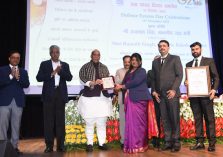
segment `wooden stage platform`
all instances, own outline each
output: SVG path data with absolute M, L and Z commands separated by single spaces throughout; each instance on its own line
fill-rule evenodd
M 84 150 L 61 153 L 55 152 L 46 154 L 44 153 L 43 152 L 45 148 L 44 140 L 42 139 L 30 139 L 26 140 L 21 140 L 19 144 L 19 148 L 23 153 L 22 157 L 133 157 L 131 156 L 138 157 L 223 157 L 223 144 L 217 144 L 216 147 L 216 151 L 214 152 L 208 152 L 207 149 L 207 145 L 205 150 L 193 151 L 189 151 L 189 146 L 183 145 L 181 151 L 176 153 L 172 153 L 169 151 L 159 151 L 156 149 L 151 148 L 147 150 L 147 152 L 135 154 L 127 154 L 122 152 L 122 150 L 115 148 L 117 149 L 112 149 L 108 151 L 104 151 L 96 150 L 94 152 L 90 153 L 86 153 Z

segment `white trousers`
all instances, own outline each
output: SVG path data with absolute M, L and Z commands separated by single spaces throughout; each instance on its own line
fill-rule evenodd
M 94 127 L 96 123 L 97 136 L 98 136 L 99 145 L 102 146 L 106 141 L 106 125 L 107 117 L 98 117 L 96 118 L 85 118 L 86 123 L 86 127 L 85 131 L 88 142 L 87 140 L 88 146 L 89 144 L 93 145 L 94 131 Z

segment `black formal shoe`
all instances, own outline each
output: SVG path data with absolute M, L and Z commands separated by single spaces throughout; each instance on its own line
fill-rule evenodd
M 190 146 L 190 150 L 198 150 L 205 149 L 205 145 L 204 144 L 199 142 L 200 143 L 196 143 L 194 146 Z
M 15 150 L 18 155 L 22 155 L 23 153 L 17 148 L 15 148 Z
M 104 150 L 105 151 L 109 149 L 107 145 L 105 144 L 104 143 L 101 147 L 100 144 L 98 148 L 101 150 Z
M 93 146 L 90 144 L 86 146 L 86 152 L 93 152 Z
M 180 151 L 181 147 L 182 146 L 173 146 L 171 150 L 171 152 L 176 152 Z
M 170 145 L 166 145 L 166 144 L 160 149 L 163 151 L 171 150 L 172 148 L 172 146 Z
M 53 148 L 51 147 L 46 147 L 46 150 L 45 148 L 44 153 L 48 153 L 53 152 Z
M 63 147 L 61 148 L 57 148 L 57 152 L 65 152 L 65 148 Z
M 121 149 L 125 148 L 124 147 L 124 144 L 120 144 Z
M 211 152 L 215 151 L 215 144 L 211 144 L 213 145 L 209 144 L 208 149 L 209 152 Z
M 155 137 L 154 137 L 152 141 L 152 144 L 154 148 L 160 148 L 160 139 Z

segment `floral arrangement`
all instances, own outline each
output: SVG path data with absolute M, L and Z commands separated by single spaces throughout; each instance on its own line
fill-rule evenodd
M 195 131 L 195 124 L 193 115 L 192 111 L 190 107 L 190 103 L 188 98 L 187 95 L 181 95 L 180 104 L 180 117 L 181 115 L 180 123 L 181 129 L 180 127 L 181 137 L 184 138 L 193 138 L 196 136 Z M 223 136 L 223 101 L 222 96 L 218 98 L 215 98 L 214 101 L 214 111 L 215 115 L 216 133 L 216 137 L 218 137 Z M 204 129 L 204 132 L 206 132 L 205 120 L 203 125 Z M 206 134 L 203 135 L 206 136 Z
M 120 140 L 119 125 L 119 109 L 118 98 L 115 96 L 113 99 L 113 114 L 112 116 L 108 118 L 106 131 L 107 141 L 110 142 L 114 141 L 118 141 Z
M 188 95 L 182 95 L 180 101 L 180 118 L 181 116 L 184 120 L 188 121 L 189 120 L 194 121 L 194 119 L 193 114 L 191 109 L 189 100 L 187 96 Z
M 66 118 L 65 119 L 66 128 L 65 144 L 68 145 L 80 145 L 88 143 L 86 137 L 85 132 L 85 122 L 81 116 L 78 112 L 77 107 L 77 100 L 70 100 L 66 105 L 65 110 L 65 114 Z M 193 115 L 192 111 L 190 107 L 190 103 L 188 98 L 187 95 L 182 95 L 180 99 L 180 122 L 181 128 L 180 126 L 181 137 L 186 139 L 195 137 L 195 124 Z M 112 116 L 108 118 L 106 131 L 107 137 L 107 142 L 113 142 L 118 141 L 120 140 L 119 127 L 119 107 L 117 99 L 117 97 L 116 96 L 113 100 L 113 114 Z M 216 121 L 216 136 L 218 137 L 223 136 L 223 97 L 219 97 L 214 99 L 214 109 Z M 94 142 L 94 143 L 98 143 L 98 141 L 96 133 L 96 129 L 95 127 Z M 161 137 L 165 136 L 164 135 L 163 132 L 163 127 L 161 130 Z M 204 131 L 206 130 L 205 123 L 204 121 Z

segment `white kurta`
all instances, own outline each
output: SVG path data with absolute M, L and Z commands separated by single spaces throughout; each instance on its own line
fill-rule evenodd
M 94 118 L 103 117 L 107 117 L 112 115 L 112 101 L 110 97 L 108 98 L 103 95 L 102 92 L 101 93 L 100 97 L 86 97 L 82 95 L 79 99 L 78 102 L 78 110 L 81 115 L 84 119 L 87 118 Z

